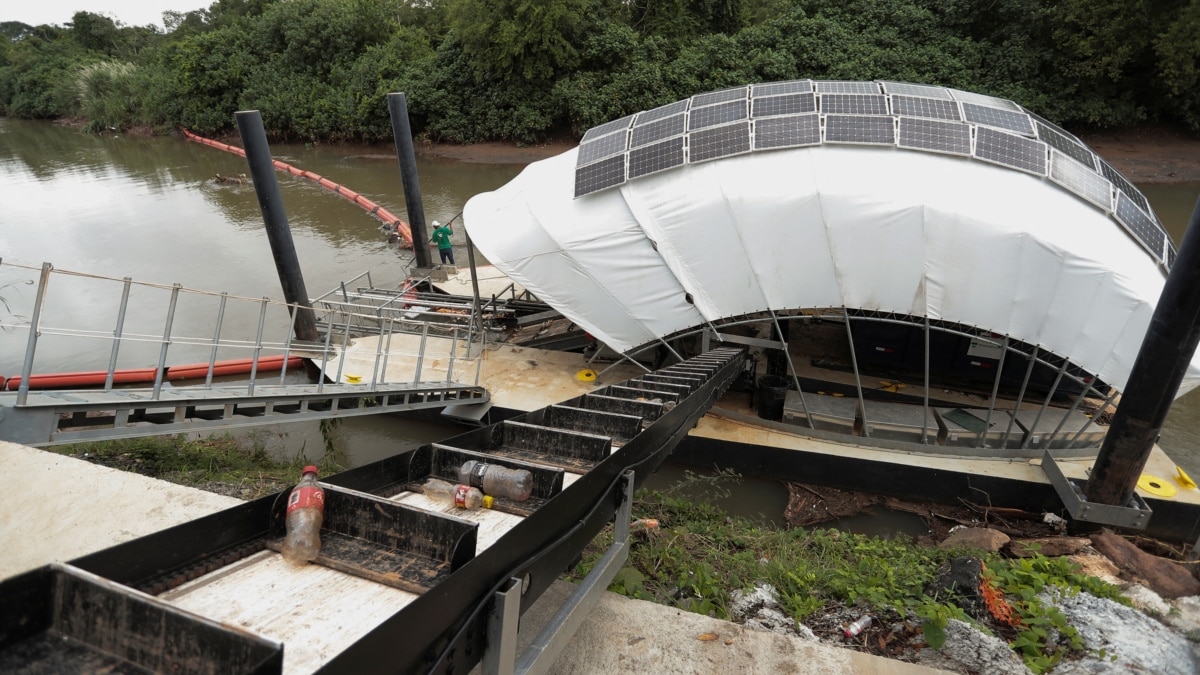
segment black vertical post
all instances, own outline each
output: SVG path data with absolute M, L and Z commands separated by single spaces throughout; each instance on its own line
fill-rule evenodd
M 1198 201 L 1190 220 L 1173 267 L 1168 276 L 1120 402 L 1086 485 L 1085 494 L 1088 501 L 1119 506 L 1127 505 L 1151 451 L 1200 339 L 1200 201 Z
M 405 93 L 389 93 L 387 97 L 397 156 L 405 195 L 407 213 L 412 234 L 415 259 L 418 268 L 430 268 L 432 264 L 417 170 L 410 123 L 407 108 Z
M 235 112 L 235 117 L 245 152 L 256 193 L 265 224 L 268 238 L 286 302 L 296 306 L 296 315 L 293 320 L 295 337 L 300 341 L 320 342 L 313 312 L 305 286 L 275 172 L 260 113 L 256 110 Z

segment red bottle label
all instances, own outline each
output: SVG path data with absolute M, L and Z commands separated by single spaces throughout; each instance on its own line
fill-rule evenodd
M 462 508 L 466 508 L 466 500 L 471 486 L 460 484 L 455 486 L 454 495 L 454 502 L 457 507 Z
M 320 487 L 314 486 L 303 486 L 293 490 L 290 495 L 287 508 L 287 513 L 302 508 L 315 508 L 323 512 L 324 504 L 324 492 Z

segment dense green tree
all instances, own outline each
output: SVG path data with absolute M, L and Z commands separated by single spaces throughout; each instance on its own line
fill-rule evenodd
M 462 52 L 480 80 L 490 77 L 518 78 L 528 82 L 545 81 L 560 73 L 568 71 L 578 63 L 577 43 L 582 39 L 586 23 L 588 0 L 454 0 L 450 15 L 450 24 Z

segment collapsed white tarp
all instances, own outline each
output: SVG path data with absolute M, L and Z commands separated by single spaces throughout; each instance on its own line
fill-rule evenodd
M 1119 389 L 1124 387 L 1165 280 L 1164 273 L 1139 245 L 1103 212 L 1041 178 L 974 160 L 891 148 L 827 145 L 745 155 L 682 167 L 632 181 L 610 190 L 573 199 L 576 149 L 533 164 L 500 190 L 475 196 L 465 205 L 464 222 L 475 245 L 501 270 L 611 347 L 624 352 L 709 321 L 767 310 L 841 307 L 926 316 L 1007 335 L 1061 355 Z M 1178 395 L 1200 384 L 1200 359 L 1194 359 Z

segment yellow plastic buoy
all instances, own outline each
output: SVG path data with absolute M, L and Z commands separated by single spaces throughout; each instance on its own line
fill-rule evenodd
M 1149 474 L 1142 474 L 1137 483 L 1138 487 L 1144 491 L 1150 494 L 1161 497 L 1173 497 L 1177 492 L 1176 488 L 1163 478 Z
M 1196 483 L 1185 471 L 1182 467 L 1176 466 L 1177 473 L 1176 480 L 1183 488 L 1194 490 L 1198 487 Z
M 345 376 L 347 383 L 353 384 L 357 384 L 361 383 L 362 376 L 356 375 L 346 374 Z
M 577 380 L 587 382 L 591 382 L 596 380 L 598 374 L 593 370 L 589 368 L 578 371 L 575 376 Z

